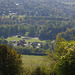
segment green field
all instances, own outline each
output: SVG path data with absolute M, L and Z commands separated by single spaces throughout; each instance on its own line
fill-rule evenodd
M 38 66 L 42 64 L 44 59 L 44 56 L 40 56 L 28 55 L 23 55 L 22 59 L 23 63 L 23 64 L 25 67 L 30 66 Z
M 14 40 L 17 41 L 22 40 L 22 38 L 18 38 L 17 36 L 12 36 L 14 37 L 9 37 L 5 40 L 10 41 Z
M 44 67 L 44 70 L 46 70 L 50 68 L 48 64 L 50 64 L 46 61 L 44 61 L 48 59 L 44 59 L 47 57 L 43 56 L 39 56 L 29 55 L 23 55 L 22 59 L 24 71 L 25 75 L 29 75 L 38 67 Z M 47 67 L 47 65 L 48 65 L 48 66 Z M 46 67 L 46 68 L 45 69 L 45 67 Z
M 13 41 L 25 40 L 27 42 L 32 42 L 30 43 L 35 42 L 47 42 L 45 40 L 41 41 L 41 40 L 38 39 L 40 38 L 33 38 L 29 37 L 29 39 L 24 39 L 24 37 L 19 38 L 16 36 L 12 36 L 14 37 L 9 37 L 5 40 L 10 41 L 15 40 Z

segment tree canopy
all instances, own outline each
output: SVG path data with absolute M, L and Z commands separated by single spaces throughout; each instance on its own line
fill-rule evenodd
M 22 65 L 21 54 L 17 54 L 17 52 L 15 50 L 11 49 L 10 49 L 5 45 L 0 45 L 0 75 L 16 75 L 20 74 L 23 68 L 22 69 Z
M 54 67 L 54 71 L 58 74 L 56 75 L 75 75 L 75 70 L 74 72 L 75 68 L 75 41 L 67 41 L 61 38 L 61 40 L 57 41 L 57 44 L 55 48 L 55 53 L 54 53 L 56 60 L 55 59 L 56 63 Z

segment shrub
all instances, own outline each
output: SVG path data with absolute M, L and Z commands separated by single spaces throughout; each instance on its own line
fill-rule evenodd
M 46 75 L 44 71 L 44 70 L 41 69 L 41 67 L 37 67 L 31 74 L 32 75 Z

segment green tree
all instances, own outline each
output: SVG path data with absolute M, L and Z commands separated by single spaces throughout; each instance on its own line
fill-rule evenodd
M 62 41 L 58 41 L 57 44 L 56 52 L 55 53 L 58 59 L 57 60 L 56 65 L 55 63 L 55 68 L 54 69 L 57 74 L 58 75 L 75 75 L 75 41 L 71 41 L 69 42 L 63 39 L 60 40 Z
M 0 75 L 19 75 L 17 74 L 21 75 L 20 74 L 23 68 L 22 69 L 22 65 L 21 54 L 17 54 L 17 52 L 15 50 L 11 49 L 11 50 L 5 45 L 0 45 Z
M 50 66 L 49 64 L 50 68 L 50 75 L 75 75 L 75 41 L 67 41 L 63 38 L 58 39 L 56 40 L 57 42 L 54 50 L 49 53 L 48 51 L 49 55 L 48 53 L 48 58 L 50 61 Z
M 26 31 L 25 36 L 28 36 L 29 32 L 27 32 Z

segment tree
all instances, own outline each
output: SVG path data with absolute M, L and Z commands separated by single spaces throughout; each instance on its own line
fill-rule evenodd
M 48 58 L 50 61 L 50 71 L 51 69 L 50 73 L 52 73 L 49 75 L 75 75 L 75 41 L 67 41 L 63 38 L 59 38 L 61 39 L 56 39 L 57 42 L 56 43 L 55 49 L 49 53 L 48 51 L 49 55 L 48 53 Z
M 5 45 L 0 45 L 0 75 L 17 75 L 21 73 L 22 69 L 22 65 L 21 54 L 17 54 L 17 52 L 15 50 L 11 49 L 11 50 Z
M 75 75 L 75 41 L 69 41 L 69 42 L 63 39 L 60 39 L 62 40 L 57 42 L 56 55 L 58 59 L 54 69 L 57 74 L 58 75 Z
M 26 31 L 25 36 L 28 36 L 29 32 L 27 32 Z
M 56 64 L 55 69 L 57 73 L 57 75 L 75 75 L 75 50 L 69 50 L 67 54 L 63 56 L 61 56 L 60 61 Z

